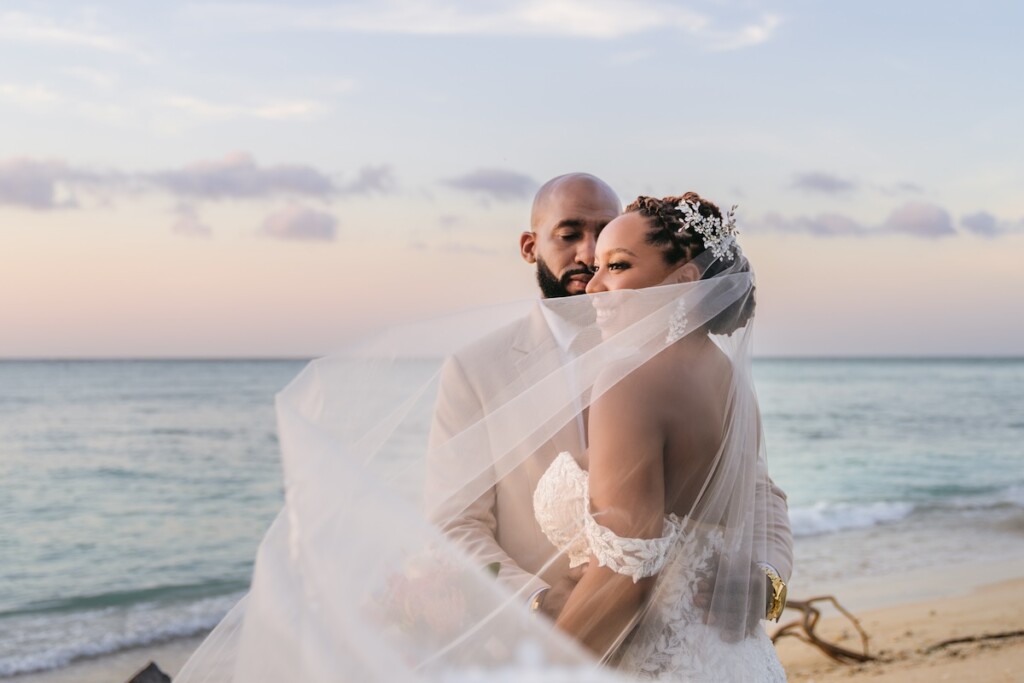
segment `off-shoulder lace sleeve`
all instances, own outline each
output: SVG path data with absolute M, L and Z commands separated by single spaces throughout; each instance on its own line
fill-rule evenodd
M 617 573 L 631 577 L 635 584 L 639 579 L 655 575 L 663 568 L 680 530 L 679 524 L 670 518 L 666 518 L 661 537 L 650 539 L 620 537 L 597 522 L 588 510 L 584 516 L 584 529 L 591 551 L 601 566 L 605 566 Z
M 666 517 L 661 537 L 652 539 L 623 538 L 598 523 L 589 511 L 589 476 L 568 452 L 561 452 L 542 476 L 534 493 L 535 516 L 541 529 L 552 543 L 569 557 L 571 568 L 586 563 L 592 553 L 600 565 L 632 578 L 634 582 L 656 574 L 662 569 L 681 530 L 681 521 L 672 516 Z

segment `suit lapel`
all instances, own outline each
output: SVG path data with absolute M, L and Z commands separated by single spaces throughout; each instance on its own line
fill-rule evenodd
M 526 361 L 535 353 L 544 349 L 549 349 L 555 341 L 540 308 L 541 304 L 537 302 L 532 308 L 520 328 L 513 341 L 511 349 L 515 356 L 514 364 L 521 373 L 528 366 Z
M 515 357 L 514 364 L 521 380 L 528 385 L 538 380 L 544 371 L 537 368 L 537 363 L 542 354 L 549 354 L 558 350 L 557 343 L 541 309 L 542 304 L 538 302 L 530 311 L 514 340 L 511 348 Z M 579 421 L 584 418 L 578 416 L 561 427 L 557 431 L 538 454 L 543 462 L 541 473 L 560 451 L 568 451 L 579 460 L 583 455 L 585 446 L 580 440 L 581 426 Z

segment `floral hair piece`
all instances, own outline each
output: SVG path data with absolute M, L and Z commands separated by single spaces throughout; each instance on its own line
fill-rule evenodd
M 719 218 L 713 215 L 704 216 L 699 212 L 700 202 L 695 201 L 682 200 L 676 208 L 682 215 L 682 225 L 676 229 L 676 234 L 680 235 L 687 230 L 700 235 L 706 249 L 710 250 L 715 258 L 731 262 L 735 257 L 737 228 L 736 230 L 735 211 L 738 205 L 734 205 L 725 213 L 724 218 Z

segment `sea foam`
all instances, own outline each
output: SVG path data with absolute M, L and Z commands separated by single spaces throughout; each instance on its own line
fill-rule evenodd
M 810 506 L 791 508 L 789 512 L 791 526 L 794 536 L 812 536 L 853 529 L 859 529 L 902 520 L 911 514 L 916 507 L 911 503 L 878 501 L 867 503 L 820 502 Z
M 235 594 L 176 604 L 141 603 L 125 608 L 108 608 L 68 613 L 39 613 L 7 617 L 0 621 L 0 632 L 4 636 L 0 651 L 0 677 L 63 667 L 77 659 L 108 654 L 126 649 L 204 633 L 217 624 L 242 594 Z

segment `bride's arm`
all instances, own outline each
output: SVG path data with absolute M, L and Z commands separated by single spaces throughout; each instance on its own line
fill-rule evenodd
M 632 374 L 604 394 L 591 405 L 589 420 L 589 478 L 591 510 L 595 522 L 623 539 L 653 539 L 662 536 L 664 521 L 664 474 L 663 455 L 666 435 L 650 385 L 637 373 Z M 571 594 L 556 624 L 599 655 L 603 655 L 616 644 L 642 606 L 653 583 L 653 577 L 634 579 L 600 564 L 601 557 L 592 555 L 589 567 Z

